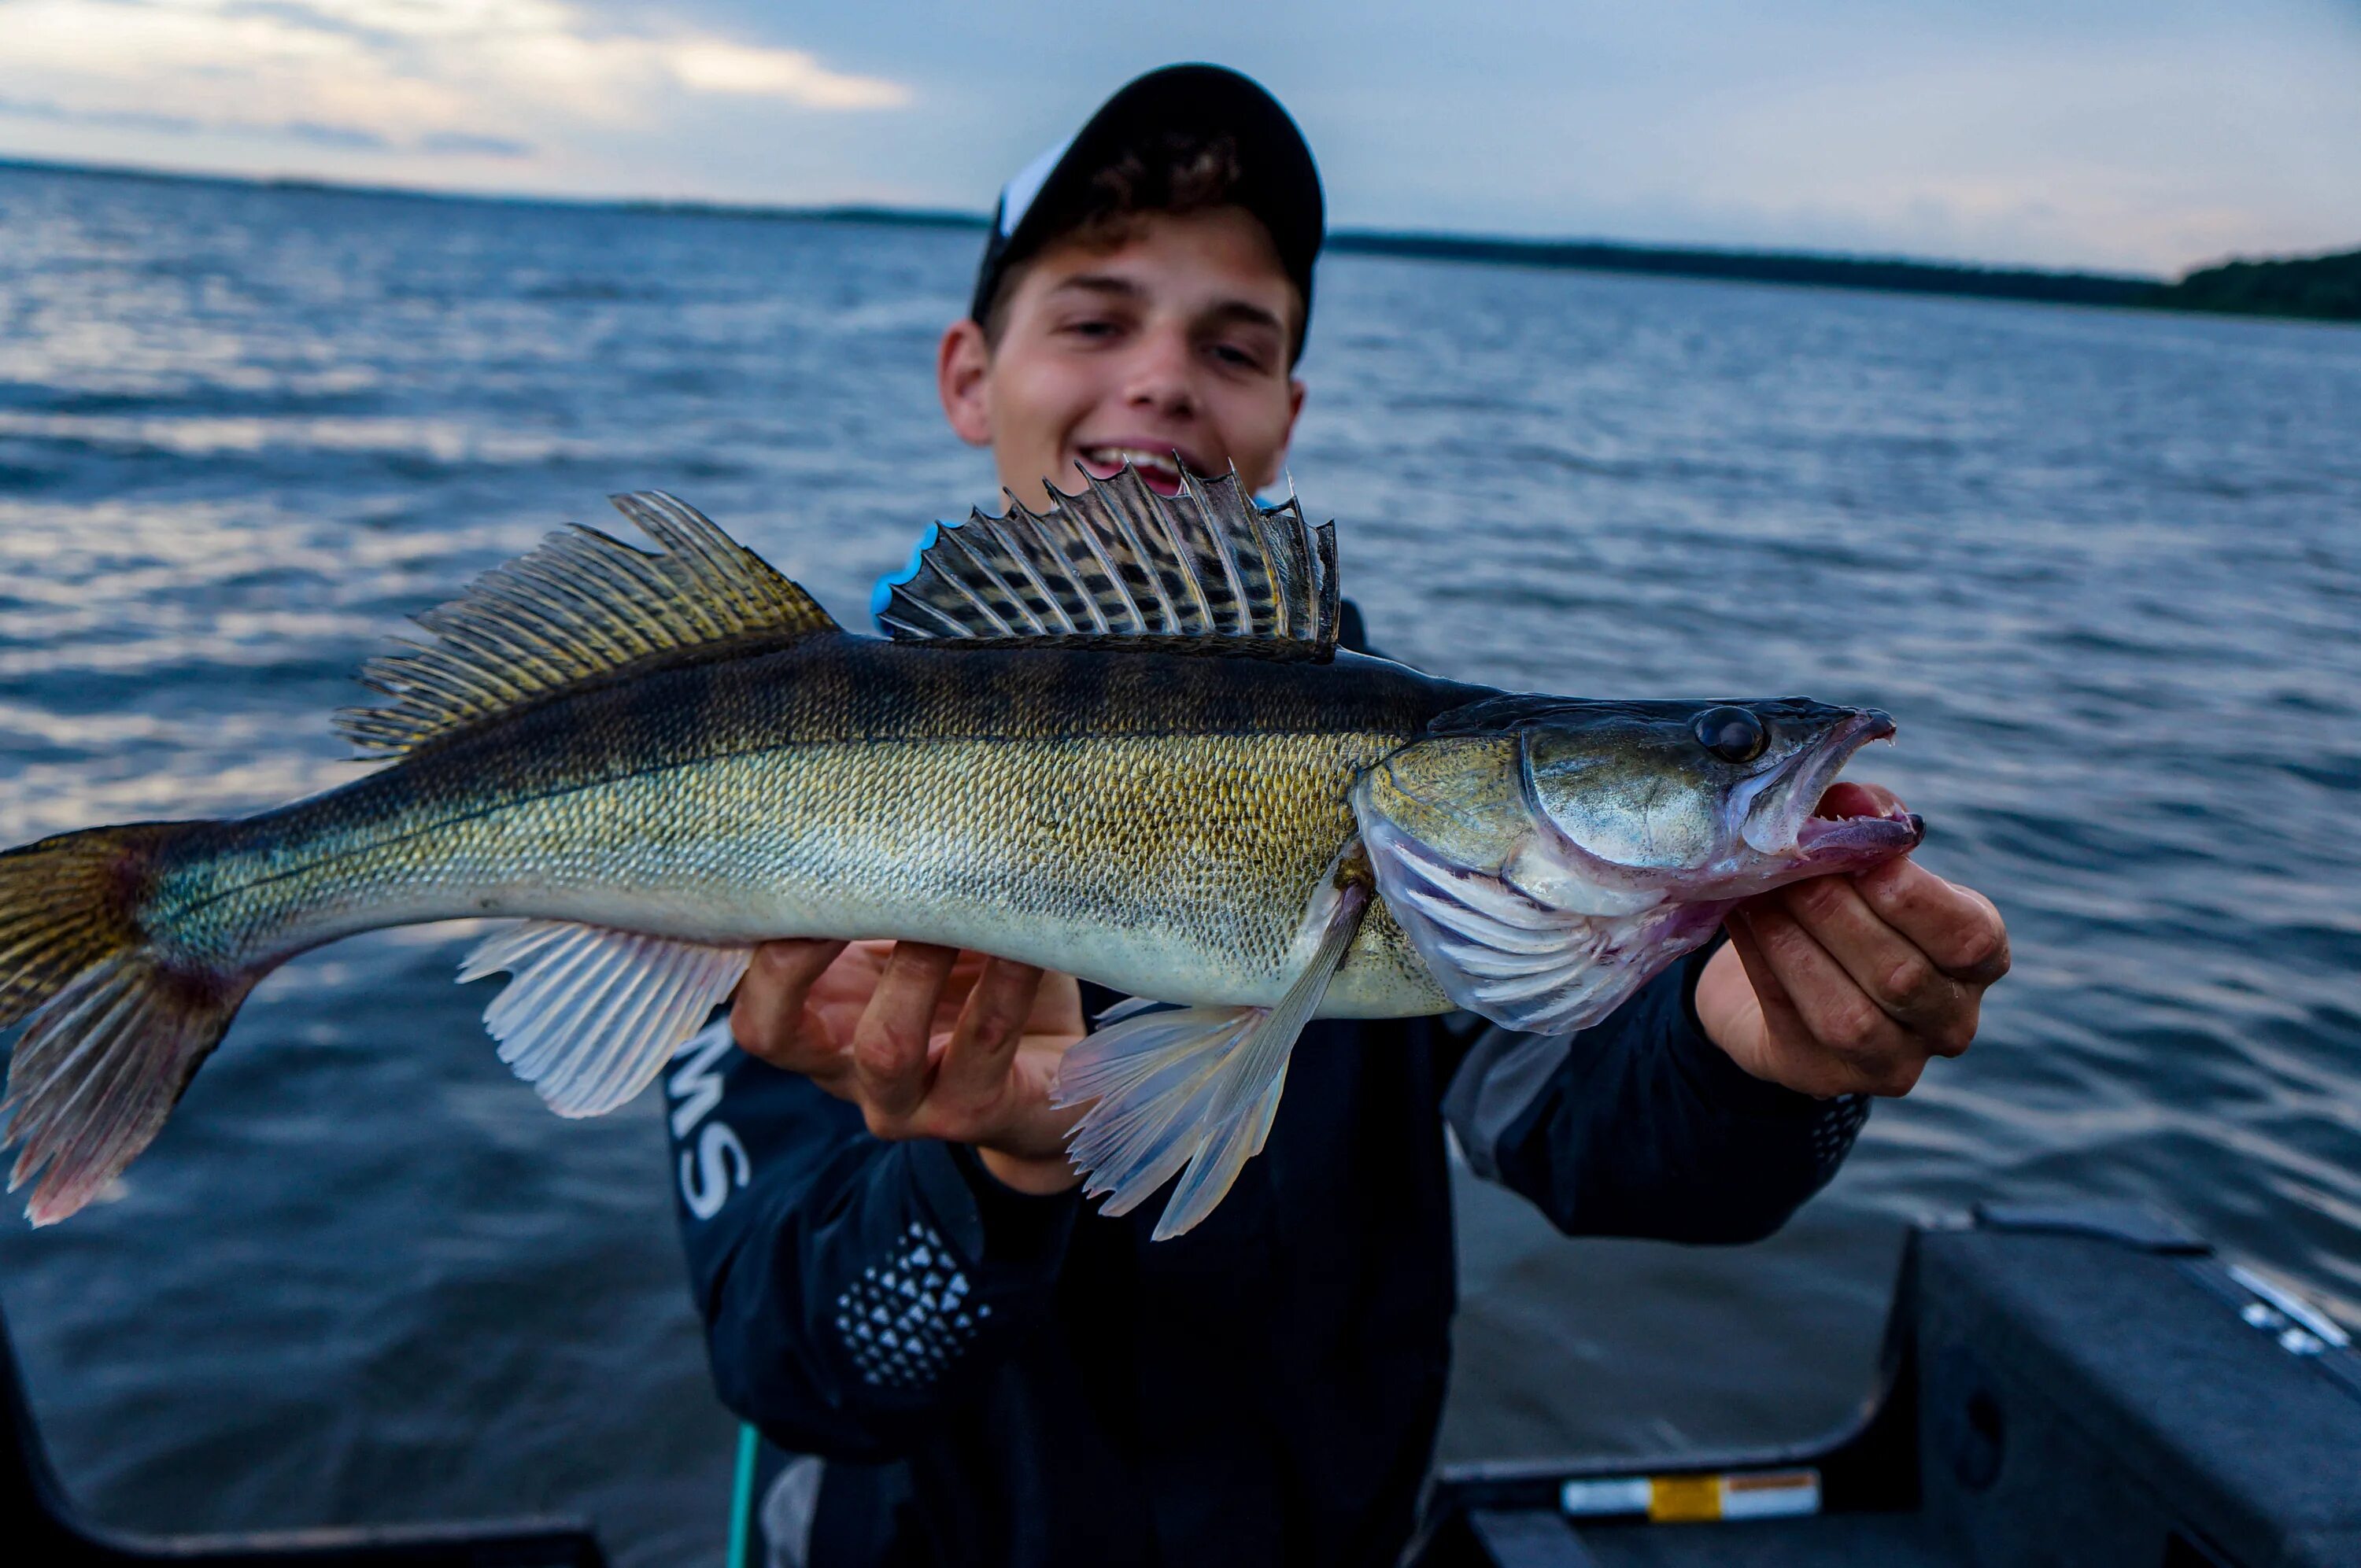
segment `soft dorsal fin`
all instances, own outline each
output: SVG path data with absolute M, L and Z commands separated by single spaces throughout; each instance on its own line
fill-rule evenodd
M 456 599 L 414 618 L 434 641 L 409 641 L 364 667 L 362 683 L 393 700 L 383 706 L 342 710 L 335 728 L 369 755 L 391 756 L 589 678 L 734 643 L 785 645 L 838 626 L 808 595 L 686 504 L 659 491 L 611 497 L 612 504 L 661 548 L 652 554 L 579 524 L 552 534 L 529 554 L 484 574 Z
M 876 619 L 896 641 L 1131 636 L 1250 640 L 1290 644 L 1324 656 L 1334 649 L 1340 615 L 1333 523 L 1310 529 L 1294 499 L 1267 510 L 1255 504 L 1235 472 L 1206 482 L 1184 473 L 1181 496 L 1159 497 L 1128 465 L 1112 479 L 1090 479 L 1082 494 L 1051 491 L 1051 507 L 1038 514 L 1014 499 L 1003 516 L 976 510 L 965 524 L 934 529 L 906 579 L 886 585 Z

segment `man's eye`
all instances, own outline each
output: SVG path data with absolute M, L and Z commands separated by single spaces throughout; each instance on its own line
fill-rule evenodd
M 1104 338 L 1115 335 L 1120 329 L 1119 323 L 1110 319 L 1101 318 L 1087 318 L 1069 323 L 1066 329 L 1069 333 L 1088 338 Z
M 1259 370 L 1263 365 L 1262 357 L 1253 351 L 1234 344 L 1214 344 L 1211 351 L 1216 359 L 1232 367 L 1251 370 Z

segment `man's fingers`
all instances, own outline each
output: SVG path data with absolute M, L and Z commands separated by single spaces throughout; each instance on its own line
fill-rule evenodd
M 809 1071 L 825 1064 L 819 1058 L 833 1055 L 833 1042 L 807 1039 L 803 1026 L 805 1004 L 814 983 L 843 950 L 845 942 L 796 939 L 763 943 L 756 948 L 733 999 L 730 1018 L 732 1036 L 739 1047 L 771 1065 L 789 1070 Z
M 1833 874 L 1794 884 L 1773 896 L 1876 1005 L 1949 1056 L 1964 1051 L 1972 1036 L 1973 1005 L 1966 986 L 1955 980 L 1927 952 L 1881 917 L 1850 877 Z
M 1788 1057 L 1816 1042 L 1834 1070 L 1825 1082 L 1795 1086 L 1816 1094 L 1857 1091 L 1891 1095 L 1905 1094 L 1922 1072 L 1926 1055 L 1795 918 L 1774 905 L 1759 902 L 1740 914 L 1767 967 L 1787 996 L 1805 1039 L 1783 1038 L 1774 1026 L 1773 1042 Z
M 1824 1097 L 1849 1091 L 1857 1086 L 1849 1069 L 1819 1049 L 1757 938 L 1746 911 L 1732 911 L 1725 925 L 1764 1019 L 1764 1037 L 1761 1045 L 1762 1058 L 1752 1062 L 1750 1069 L 1797 1091 Z
M 1011 1062 L 1021 1041 L 1044 975 L 1037 967 L 994 958 L 987 961 L 969 994 L 938 1066 L 935 1092 L 949 1109 L 955 1110 L 996 1099 L 1005 1084 Z
M 1077 1041 L 1088 1032 L 1077 981 L 1071 974 L 1047 972 L 1036 992 L 1034 1007 L 1027 1023 L 1027 1033 L 1069 1036 Z
M 1966 984 L 1986 987 L 2004 976 L 2011 963 L 2005 926 L 1989 899 L 1971 889 L 1957 886 L 1905 858 L 1885 862 L 1852 878 L 1853 884 L 1878 916 L 1924 951 L 1946 974 Z
M 1905 855 L 1856 875 L 1813 878 L 1746 903 L 1729 916 L 1727 927 L 1763 1012 L 1769 1077 L 1820 1096 L 1852 1091 L 1899 1096 L 1914 1087 L 1930 1054 L 1959 1056 L 1974 1038 L 1982 991 L 2007 971 L 2006 927 L 1988 899 L 1929 873 Z M 1900 800 L 1881 786 L 1844 781 L 1827 790 L 1816 808 L 1822 817 L 1897 816 Z
M 941 992 L 957 955 L 955 948 L 904 941 L 896 945 L 854 1030 L 851 1056 L 871 1131 L 884 1134 L 912 1113 L 926 1096 L 929 1027 Z
M 1773 1036 L 1801 1035 L 1803 1026 L 1793 1002 L 1756 939 L 1744 909 L 1733 911 L 1724 923 L 1763 1015 L 1767 1028 Z

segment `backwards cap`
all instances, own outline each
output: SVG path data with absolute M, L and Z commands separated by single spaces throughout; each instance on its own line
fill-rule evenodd
M 969 313 L 980 323 L 988 312 L 1008 271 L 1057 236 L 1058 214 L 1071 211 L 1093 180 L 1127 148 L 1160 133 L 1179 130 L 1233 138 L 1242 175 L 1228 198 L 1256 216 L 1269 233 L 1284 270 L 1301 292 L 1308 323 L 1313 264 L 1324 236 L 1324 203 L 1316 168 L 1302 135 L 1275 98 L 1246 76 L 1219 66 L 1185 63 L 1151 71 L 1118 90 L 1074 135 L 1029 163 L 1004 186 L 988 235 Z

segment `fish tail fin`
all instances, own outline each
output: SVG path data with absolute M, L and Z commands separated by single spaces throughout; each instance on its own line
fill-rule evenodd
M 40 1174 L 27 1213 L 36 1226 L 56 1223 L 84 1206 L 148 1145 L 223 1034 L 257 975 L 222 973 L 171 961 L 150 942 L 137 913 L 163 850 L 199 823 L 152 823 L 107 828 L 63 835 L 0 854 L 0 1029 L 24 1024 L 10 1055 L 6 1095 L 0 1111 L 12 1113 L 5 1137 L 19 1147 L 7 1186 L 11 1191 Z

